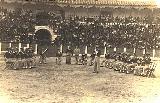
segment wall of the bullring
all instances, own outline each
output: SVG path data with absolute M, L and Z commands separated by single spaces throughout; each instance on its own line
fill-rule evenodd
M 75 6 L 74 8 L 69 6 L 63 6 L 59 5 L 61 6 L 56 6 L 51 9 L 51 7 L 49 7 L 50 9 L 48 10 L 50 10 L 54 9 L 54 12 L 55 10 L 56 12 L 55 8 L 56 9 L 59 9 L 56 11 L 65 10 L 64 11 L 65 13 L 65 17 L 68 17 L 76 15 L 79 16 L 88 16 L 90 17 L 99 16 L 100 14 L 105 15 L 113 15 L 114 17 L 119 16 L 123 17 L 132 15 L 133 16 L 138 16 L 143 17 L 147 15 L 153 15 L 154 17 L 159 16 L 160 16 L 159 13 L 160 15 L 160 9 L 156 9 L 152 10 L 153 9 L 148 9 L 141 7 L 133 7 L 135 6 L 131 7 L 106 7 L 101 8 L 93 6 L 85 6 L 87 5 L 79 6 Z M 10 11 L 16 10 L 14 9 L 17 8 L 21 8 L 23 7 L 25 9 L 31 9 L 33 10 L 41 8 L 34 5 L 28 4 L 23 5 L 20 3 L 3 3 L 2 5 L 0 1 L 0 7 L 6 8 Z M 43 6 L 42 8 L 44 8 Z M 45 9 L 46 11 L 46 8 Z M 63 9 L 60 9 L 61 8 Z

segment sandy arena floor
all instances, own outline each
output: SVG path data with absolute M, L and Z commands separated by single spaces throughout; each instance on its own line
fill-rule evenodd
M 75 64 L 69 65 L 64 64 L 60 66 L 55 64 L 55 59 L 51 58 L 48 59 L 48 63 L 44 65 L 40 65 L 36 68 L 31 69 L 13 70 L 4 70 L 4 62 L 0 61 L 0 103 L 160 103 L 160 77 L 156 78 L 151 78 L 141 77 L 135 76 L 131 74 L 127 74 L 119 73 L 109 69 L 102 67 L 99 74 L 92 74 L 93 68 L 92 66 L 73 65 Z

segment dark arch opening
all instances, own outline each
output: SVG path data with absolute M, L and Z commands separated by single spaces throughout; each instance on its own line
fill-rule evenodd
M 52 40 L 52 36 L 49 30 L 45 29 L 42 29 L 38 30 L 35 34 L 35 36 L 37 40 L 36 43 L 37 41 L 38 45 L 50 45 Z

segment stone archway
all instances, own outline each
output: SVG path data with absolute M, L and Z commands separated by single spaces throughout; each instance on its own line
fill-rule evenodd
M 37 49 L 38 51 L 38 55 L 40 53 L 41 49 L 47 49 L 48 47 L 47 54 L 48 57 L 55 56 L 55 52 L 56 48 L 55 50 L 54 46 L 50 45 L 52 41 L 54 41 L 57 37 L 57 35 L 52 31 L 54 30 L 48 27 L 50 26 L 35 26 L 35 37 L 37 38 L 37 42 L 38 46 Z
M 40 29 L 42 33 L 42 30 L 45 32 L 47 33 L 47 30 L 49 32 L 51 36 L 51 41 L 55 40 L 57 38 L 57 34 L 54 33 L 53 29 L 48 26 L 35 26 L 35 33 L 36 35 L 38 31 L 39 32 Z M 44 35 L 45 35 L 45 34 L 44 33 Z M 45 30 L 46 30 L 46 31 L 45 31 Z
M 44 45 L 42 46 L 47 45 L 51 44 L 52 39 L 52 35 L 51 35 L 50 31 L 49 31 L 46 29 L 42 29 L 38 30 L 35 34 L 36 39 L 37 37 L 37 43 L 40 45 Z

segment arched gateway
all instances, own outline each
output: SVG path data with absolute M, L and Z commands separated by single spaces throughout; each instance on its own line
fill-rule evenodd
M 38 48 L 38 53 L 40 49 L 43 48 L 48 48 L 49 50 L 47 52 L 48 56 L 53 56 L 56 54 L 53 54 L 55 50 L 54 49 L 54 48 L 50 46 L 52 45 L 50 45 L 52 41 L 54 41 L 57 37 L 56 33 L 54 33 L 53 29 L 52 29 L 48 26 L 35 26 L 35 35 L 37 39 L 38 46 L 37 50 Z
M 35 26 L 35 33 L 37 37 L 40 37 L 38 38 L 42 40 L 43 39 L 47 39 L 47 38 L 51 40 L 51 41 L 56 40 L 54 39 L 58 36 L 53 32 L 53 29 L 48 26 Z

